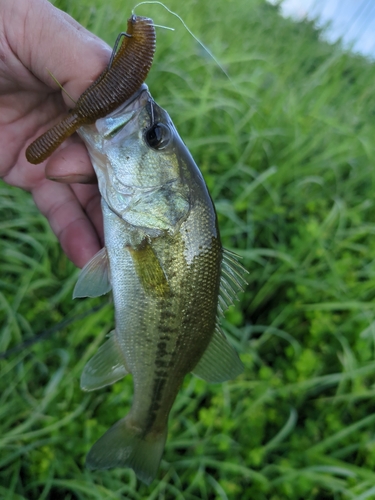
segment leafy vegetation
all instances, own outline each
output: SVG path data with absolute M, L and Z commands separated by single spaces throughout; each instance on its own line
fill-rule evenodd
M 280 17 L 276 8 L 260 0 L 246 0 L 207 2 L 169 0 L 168 6 L 176 11 L 218 58 L 231 76 L 230 81 L 173 17 L 156 5 L 138 7 L 136 13 L 153 17 L 158 24 L 176 27 L 177 32 L 158 30 L 157 55 L 147 82 L 156 101 L 167 109 L 201 169 L 216 203 L 224 245 L 240 253 L 249 272 L 249 285 L 240 302 L 226 317 L 225 328 L 240 352 L 246 368 L 243 375 L 223 385 L 211 385 L 188 375 L 171 413 L 168 442 L 157 480 L 149 487 L 138 483 L 132 470 L 89 472 L 84 467 L 85 455 L 92 443 L 131 407 L 132 378 L 88 395 L 79 390 L 79 373 L 113 326 L 113 311 L 108 299 L 71 301 L 71 292 L 78 273 L 61 251 L 45 220 L 24 192 L 0 185 L 0 351 L 4 351 L 72 316 L 102 304 L 102 308 L 0 362 L 0 498 L 16 500 L 75 499 L 187 499 L 367 499 L 375 497 L 375 387 L 375 170 L 374 165 L 375 65 L 325 42 L 310 22 L 296 23 Z M 58 0 L 54 3 L 111 44 L 123 28 L 133 5 L 127 1 Z

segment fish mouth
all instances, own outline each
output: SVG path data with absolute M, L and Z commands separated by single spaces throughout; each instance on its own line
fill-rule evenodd
M 145 91 L 149 94 L 147 85 L 143 83 L 135 93 L 128 99 L 123 103 L 119 106 L 122 107 L 120 108 L 125 107 L 132 103 Z M 116 109 L 116 110 L 117 111 L 119 108 Z
M 138 91 L 133 94 L 129 99 L 124 102 L 111 113 L 107 115 L 107 116 L 96 121 L 96 125 L 99 131 L 101 123 L 109 119 L 114 119 L 119 115 L 123 116 L 125 110 L 127 114 L 133 113 L 141 108 L 143 108 L 150 99 L 152 99 L 146 84 L 142 84 Z
M 103 146 L 103 140 L 111 139 L 111 134 L 115 131 L 118 125 L 122 128 L 130 122 L 137 113 L 146 106 L 150 99 L 152 99 L 146 84 L 142 84 L 139 88 L 130 98 L 123 102 L 120 106 L 103 118 L 98 119 L 93 125 L 82 126 L 78 129 L 78 133 L 85 143 L 88 148 L 93 148 L 97 151 L 101 151 Z

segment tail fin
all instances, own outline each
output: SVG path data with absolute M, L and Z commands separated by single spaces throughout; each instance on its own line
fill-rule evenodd
M 161 459 L 167 435 L 167 427 L 163 433 L 157 435 L 151 433 L 144 436 L 139 428 L 131 425 L 129 415 L 116 423 L 95 443 L 87 455 L 86 462 L 87 467 L 92 470 L 99 469 L 109 469 L 117 467 L 129 467 L 133 469 L 139 479 L 145 483 L 150 484 L 156 476 Z

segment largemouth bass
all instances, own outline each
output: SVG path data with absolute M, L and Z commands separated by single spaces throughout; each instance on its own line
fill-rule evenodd
M 86 145 L 98 178 L 104 221 L 105 246 L 82 270 L 74 291 L 74 297 L 98 296 L 112 290 L 115 310 L 115 329 L 109 334 L 109 338 L 85 367 L 81 379 L 81 389 L 89 391 L 114 383 L 129 373 L 133 375 L 134 395 L 131 412 L 111 428 L 94 444 L 87 457 L 87 466 L 92 469 L 105 469 L 124 466 L 133 468 L 138 478 L 148 484 L 155 478 L 166 440 L 168 415 L 185 376 L 189 371 L 210 382 L 221 382 L 237 376 L 244 369 L 238 355 L 226 340 L 218 325 L 218 317 L 230 304 L 244 283 L 244 270 L 233 254 L 222 249 L 215 210 L 202 176 L 187 148 L 179 136 L 169 116 L 152 98 L 145 84 L 139 91 L 114 112 L 94 124 L 81 127 L 79 133 Z

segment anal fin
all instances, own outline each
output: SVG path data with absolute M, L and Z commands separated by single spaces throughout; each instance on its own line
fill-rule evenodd
M 111 286 L 109 278 L 109 262 L 106 248 L 104 247 L 85 265 L 81 271 L 73 292 L 73 298 L 90 297 L 97 297 L 105 294 L 111 290 Z
M 85 366 L 81 378 L 80 385 L 82 390 L 89 391 L 96 390 L 111 384 L 121 379 L 129 373 L 125 365 L 125 361 L 121 351 L 121 349 L 117 342 L 117 341 L 114 329 L 109 335 L 109 339 L 99 348 L 97 352 L 88 362 Z
M 202 357 L 192 372 L 194 375 L 211 383 L 220 383 L 238 376 L 243 370 L 243 365 L 237 353 L 229 343 L 220 329 L 216 327 L 213 337 Z

